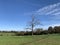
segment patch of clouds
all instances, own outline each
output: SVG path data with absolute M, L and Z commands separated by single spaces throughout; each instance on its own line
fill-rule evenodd
M 59 15 L 60 13 L 57 12 L 60 12 L 60 2 L 58 3 L 46 6 L 42 8 L 40 8 L 37 12 L 36 10 L 36 14 L 41 15 Z
M 26 13 L 23 14 L 25 15 L 33 15 L 31 14 L 38 15 L 60 15 L 60 1 L 59 3 L 48 5 L 39 9 L 38 10 Z
M 51 27 L 60 26 L 60 24 L 50 24 L 48 25 L 40 26 L 40 28 L 47 29 L 49 28 L 47 27 L 53 26 Z

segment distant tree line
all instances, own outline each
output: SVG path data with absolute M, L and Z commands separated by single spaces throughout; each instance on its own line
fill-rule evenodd
M 60 26 L 51 27 L 51 26 L 46 30 L 45 30 L 38 28 L 33 31 L 33 35 L 41 35 L 54 34 L 60 34 Z M 28 35 L 32 35 L 32 31 L 0 31 L 0 33 L 13 33 L 17 36 L 23 36 Z
M 0 31 L 0 33 L 17 33 L 19 31 Z
M 36 29 L 33 31 L 33 35 L 41 35 L 52 34 L 60 34 L 60 26 L 51 27 L 51 25 L 47 30 L 39 29 L 41 28 Z M 17 36 L 24 35 L 32 35 L 32 31 L 28 31 L 24 32 L 26 31 L 22 31 L 18 33 L 16 33 Z

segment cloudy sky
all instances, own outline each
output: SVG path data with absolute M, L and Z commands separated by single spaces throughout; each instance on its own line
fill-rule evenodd
M 35 14 L 33 15 L 39 16 L 37 17 L 41 20 L 40 21 L 43 25 L 40 26 L 40 27 L 45 29 L 49 27 L 50 26 L 59 26 L 60 24 L 60 0 L 0 0 L 0 30 L 19 30 L 17 31 L 22 30 L 26 27 L 27 22 L 30 20 L 30 15 Z

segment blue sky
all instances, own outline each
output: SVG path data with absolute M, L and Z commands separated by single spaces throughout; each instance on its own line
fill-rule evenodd
M 25 28 L 27 23 L 30 19 L 30 15 L 35 14 L 37 17 L 38 15 L 38 17 L 43 25 L 44 26 L 40 26 L 40 27 L 45 29 L 49 27 L 50 26 L 59 26 L 60 24 L 60 0 L 0 0 L 0 30 L 17 30 L 15 31 L 23 30 Z

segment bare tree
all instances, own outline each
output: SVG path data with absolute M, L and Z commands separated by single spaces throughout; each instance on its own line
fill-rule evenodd
M 36 26 L 40 24 L 40 21 L 35 17 L 37 16 L 32 15 L 31 18 L 31 22 L 30 20 L 28 26 L 29 24 L 29 28 L 26 28 L 32 30 L 32 34 L 33 36 L 33 31 L 35 27 Z

